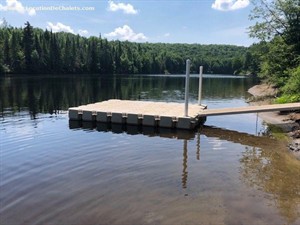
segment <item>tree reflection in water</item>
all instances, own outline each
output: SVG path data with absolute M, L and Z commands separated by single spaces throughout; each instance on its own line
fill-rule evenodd
M 278 146 L 271 146 L 267 149 L 263 149 L 254 147 L 247 147 L 240 162 L 241 164 L 241 177 L 244 182 L 252 187 L 254 187 L 272 195 L 276 205 L 279 210 L 281 215 L 285 217 L 289 223 L 295 222 L 300 216 L 300 165 L 299 161 L 288 154 L 279 150 Z
M 271 143 L 269 137 L 263 136 L 257 136 L 230 130 L 226 130 L 214 127 L 204 126 L 200 133 L 210 137 L 216 137 L 220 139 L 242 144 L 247 146 L 240 161 L 241 170 L 240 171 L 241 180 L 248 185 L 272 195 L 276 206 L 279 210 L 280 214 L 291 224 L 300 218 L 300 162 L 292 155 L 286 152 L 286 145 L 284 142 L 274 139 Z
M 295 223 L 300 216 L 300 164 L 298 160 L 286 152 L 286 145 L 280 141 L 272 140 L 270 143 L 270 138 L 263 136 L 262 137 L 236 131 L 213 127 L 205 126 L 201 127 L 198 132 L 177 130 L 160 128 L 161 129 L 154 128 L 150 129 L 145 127 L 127 126 L 119 124 L 107 124 L 86 122 L 74 121 L 69 121 L 70 129 L 95 129 L 100 132 L 126 133 L 131 135 L 142 134 L 150 137 L 157 136 L 165 138 L 175 138 L 183 141 L 181 186 L 185 191 L 188 187 L 189 175 L 188 154 L 188 141 L 196 139 L 196 153 L 195 157 L 197 161 L 200 159 L 200 136 L 213 137 L 235 143 L 239 143 L 247 146 L 241 157 L 239 173 L 241 179 L 246 185 L 250 187 L 271 195 L 273 197 L 266 197 L 271 201 L 275 201 L 274 203 L 279 212 L 285 219 L 289 223 Z

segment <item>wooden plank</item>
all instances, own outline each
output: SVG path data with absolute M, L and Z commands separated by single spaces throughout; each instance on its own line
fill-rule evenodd
M 208 109 L 204 110 L 199 113 L 199 116 L 204 116 L 202 117 L 210 116 L 229 115 L 234 114 L 253 113 L 263 112 L 276 111 L 287 111 L 300 110 L 300 103 L 290 103 L 286 104 L 277 104 L 267 105 L 253 106 L 249 106 L 233 108 L 212 109 Z

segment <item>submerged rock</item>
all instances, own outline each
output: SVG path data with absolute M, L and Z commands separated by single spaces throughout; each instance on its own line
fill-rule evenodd
M 296 138 L 300 138 L 300 130 L 296 130 L 296 131 L 291 132 L 291 137 Z
M 300 139 L 298 139 L 294 140 L 290 145 L 289 143 L 289 149 L 294 152 L 299 152 L 300 150 Z

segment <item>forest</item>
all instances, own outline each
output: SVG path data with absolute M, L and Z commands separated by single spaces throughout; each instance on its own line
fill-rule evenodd
M 191 59 L 192 63 L 191 71 L 197 74 L 200 65 L 204 66 L 204 73 L 225 74 L 241 74 L 249 63 L 247 60 L 247 48 L 238 46 L 226 45 L 175 44 L 155 43 L 134 43 L 126 41 L 109 41 L 101 36 L 88 38 L 64 32 L 54 33 L 50 31 L 32 27 L 29 22 L 25 22 L 24 28 L 15 28 L 3 23 L 0 29 L 0 49 L 4 49 L 0 53 L 0 73 L 4 74 L 80 74 L 84 73 L 95 74 L 172 74 L 185 73 L 185 67 L 186 59 Z
M 240 74 L 245 75 L 252 74 L 257 75 L 263 80 L 272 84 L 280 90 L 278 102 L 293 102 L 300 101 L 300 0 L 252 0 L 253 8 L 249 18 L 255 24 L 248 29 L 250 37 L 257 38 L 259 42 L 253 44 L 249 47 L 226 45 L 177 44 L 157 43 L 136 43 L 125 41 L 109 41 L 105 38 L 100 37 L 85 37 L 63 32 L 55 33 L 51 31 L 32 27 L 28 21 L 20 28 L 12 27 L 4 20 L 0 27 L 0 74 L 181 74 L 185 73 L 185 59 L 192 59 L 191 73 L 198 73 L 200 65 L 204 66 L 204 73 L 217 74 Z
M 250 15 L 250 19 L 256 23 L 250 27 L 250 36 L 259 39 L 260 42 L 249 47 L 251 59 L 251 64 L 248 69 L 259 76 L 263 80 L 272 84 L 279 89 L 280 93 L 279 92 L 280 97 L 277 100 L 278 103 L 293 102 L 300 102 L 300 0 L 274 0 L 270 1 L 264 0 L 253 0 L 254 7 Z

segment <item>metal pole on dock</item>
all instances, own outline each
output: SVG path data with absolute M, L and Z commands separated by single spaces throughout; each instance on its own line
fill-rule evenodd
M 201 105 L 202 91 L 202 80 L 203 70 L 203 66 L 200 66 L 199 69 L 199 87 L 198 92 L 199 90 L 198 97 L 198 105 Z
M 189 85 L 190 69 L 190 62 L 191 62 L 188 58 L 186 61 L 186 74 L 185 89 L 185 117 L 188 117 L 188 109 L 189 93 Z

